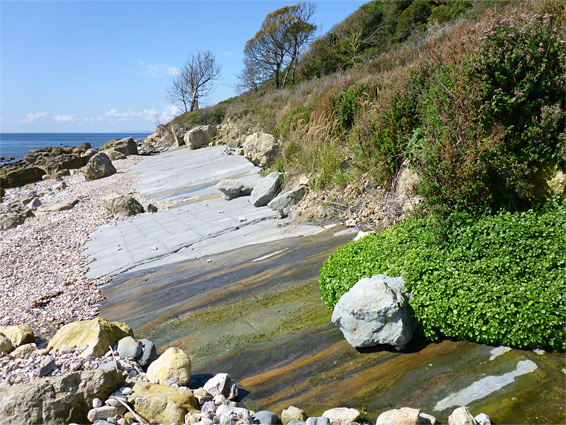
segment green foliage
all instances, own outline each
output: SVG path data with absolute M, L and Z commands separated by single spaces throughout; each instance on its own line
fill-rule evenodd
M 419 103 L 420 132 L 408 157 L 423 178 L 419 189 L 430 209 L 436 212 L 467 209 L 478 215 L 504 207 L 517 209 L 528 205 L 535 199 L 533 176 L 545 161 L 553 159 L 564 164 L 566 110 L 563 93 L 566 82 L 564 70 L 566 58 L 562 44 L 566 33 L 551 14 L 522 13 L 506 19 L 496 16 L 478 39 L 473 40 L 461 60 L 446 64 L 439 59 L 426 65 L 431 76 L 423 88 Z
M 322 298 L 331 309 L 341 296 L 360 279 L 380 273 L 392 276 L 403 275 L 406 289 L 413 294 L 410 304 L 421 332 L 432 341 L 445 337 L 491 344 L 502 344 L 522 348 L 543 347 L 564 350 L 566 338 L 566 206 L 555 203 L 523 212 L 512 213 L 503 211 L 494 216 L 476 220 L 465 214 L 454 215 L 440 226 L 433 218 L 417 220 L 395 226 L 376 236 L 370 236 L 343 246 L 325 262 L 321 270 L 320 290 Z
M 368 88 L 362 81 L 351 85 L 347 87 L 334 99 L 334 103 L 332 107 L 332 114 L 337 119 L 339 124 L 343 130 L 347 130 L 351 129 L 357 112 L 360 106 L 368 96 L 367 92 Z
M 202 125 L 217 125 L 223 122 L 226 112 L 226 108 L 229 103 L 222 102 L 215 106 L 194 110 L 194 111 L 185 113 L 172 120 L 172 124 L 181 124 Z

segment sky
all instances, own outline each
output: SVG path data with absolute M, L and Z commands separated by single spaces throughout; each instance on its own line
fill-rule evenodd
M 221 76 L 212 95 L 202 100 L 201 105 L 212 105 L 236 95 L 237 75 L 241 72 L 245 42 L 255 35 L 267 14 L 286 5 L 297 4 L 289 1 L 115 1 L 14 1 L 0 0 L 0 132 L 152 132 L 157 123 L 165 123 L 180 113 L 167 98 L 167 91 L 177 70 L 191 52 L 210 50 L 222 68 Z M 317 10 L 313 19 L 321 36 L 367 1 L 315 1 Z

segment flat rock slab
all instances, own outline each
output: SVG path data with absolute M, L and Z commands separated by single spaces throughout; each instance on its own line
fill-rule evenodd
M 133 271 L 213 254 L 248 245 L 267 242 L 295 236 L 308 236 L 323 230 L 322 227 L 306 225 L 281 229 L 277 226 L 276 213 L 267 207 L 255 208 L 246 196 L 229 201 L 223 200 L 215 186 L 219 181 L 234 178 L 252 183 L 258 181 L 260 169 L 241 156 L 226 155 L 224 146 L 195 150 L 182 148 L 147 159 L 132 169 L 140 177 L 136 190 L 149 198 L 166 199 L 176 201 L 176 206 L 167 211 L 136 217 L 130 220 L 102 226 L 90 235 L 90 240 L 85 246 L 84 256 L 94 259 L 86 276 L 95 277 L 104 275 L 113 276 L 129 271 Z

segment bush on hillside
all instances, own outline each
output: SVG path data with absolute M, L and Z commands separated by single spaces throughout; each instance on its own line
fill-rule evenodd
M 406 289 L 413 294 L 410 305 L 421 333 L 432 341 L 444 337 L 490 344 L 502 344 L 521 348 L 548 347 L 559 350 L 565 350 L 566 332 L 566 206 L 555 204 L 522 212 L 511 213 L 502 211 L 497 215 L 476 220 L 467 215 L 453 215 L 451 225 L 439 233 L 432 218 L 423 219 L 397 225 L 375 236 L 369 236 L 343 246 L 325 262 L 321 270 L 320 290 L 322 298 L 330 308 L 360 279 L 380 273 L 392 276 L 403 276 Z
M 423 65 L 430 75 L 419 102 L 420 130 L 409 152 L 410 159 L 423 178 L 420 190 L 432 211 L 451 211 L 465 209 L 481 214 L 503 207 L 515 209 L 529 205 L 534 199 L 533 176 L 546 160 L 555 160 L 565 167 L 566 139 L 565 124 L 566 110 L 563 89 L 566 85 L 566 55 L 564 47 L 566 36 L 564 26 L 550 12 L 543 15 L 525 12 L 510 14 L 508 18 L 492 17 L 487 28 L 476 38 L 466 40 L 469 44 L 461 56 L 447 64 L 434 60 Z

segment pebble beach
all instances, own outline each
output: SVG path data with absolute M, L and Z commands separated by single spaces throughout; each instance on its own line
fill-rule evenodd
M 41 338 L 49 338 L 61 325 L 78 320 L 90 319 L 97 316 L 99 312 L 97 305 L 103 298 L 98 286 L 107 282 L 107 278 L 90 279 L 85 276 L 89 266 L 89 260 L 82 256 L 83 246 L 90 234 L 99 226 L 118 220 L 125 220 L 129 218 L 115 218 L 104 211 L 102 199 L 110 193 L 128 194 L 138 200 L 142 205 L 148 206 L 149 200 L 133 191 L 138 177 L 127 170 L 146 158 L 139 156 L 130 156 L 126 159 L 113 161 L 118 173 L 102 179 L 87 182 L 82 174 L 67 175 L 62 181 L 48 180 L 6 190 L 4 202 L 20 201 L 28 203 L 37 198 L 44 207 L 64 201 L 79 200 L 71 210 L 43 213 L 35 211 L 35 215 L 16 228 L 0 232 L 0 285 L 2 292 L 0 299 L 0 326 L 28 323 L 33 327 Z M 168 203 L 150 200 L 160 210 L 168 210 Z

